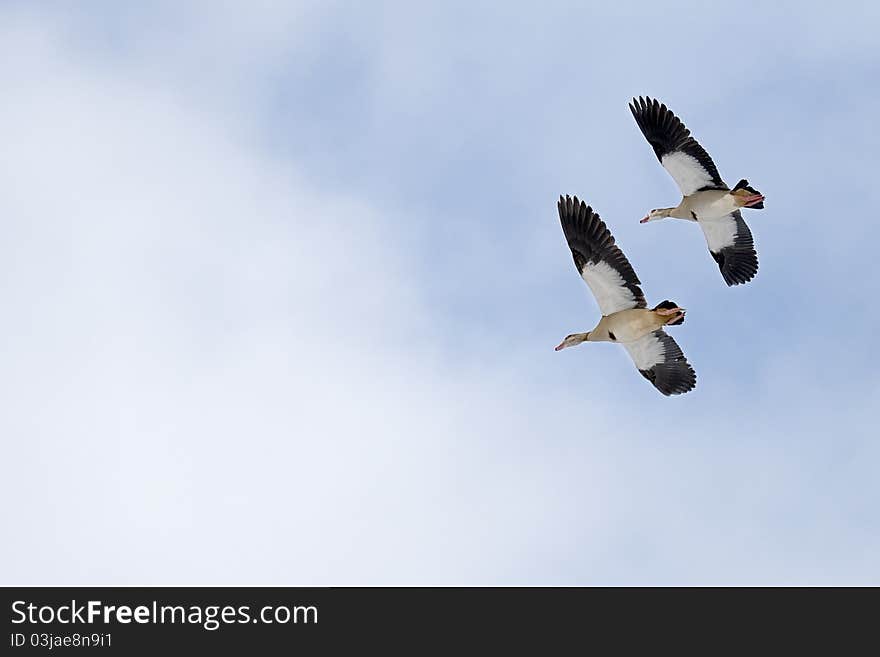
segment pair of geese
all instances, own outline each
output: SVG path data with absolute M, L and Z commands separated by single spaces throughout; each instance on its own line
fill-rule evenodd
M 559 197 L 558 210 L 563 230 L 578 270 L 595 297 L 603 316 L 593 331 L 569 335 L 556 347 L 556 351 L 585 342 L 619 342 L 626 348 L 640 373 L 665 395 L 686 393 L 695 387 L 696 375 L 676 342 L 663 330 L 664 326 L 682 324 L 686 310 L 667 300 L 649 310 L 636 273 L 604 223 L 591 207 L 576 197 Z M 684 125 L 666 106 L 655 99 L 638 97 L 628 105 L 639 127 L 661 163 L 678 185 L 683 197 L 677 207 L 651 210 L 641 223 L 671 217 L 694 221 L 702 228 L 710 252 L 728 286 L 746 283 L 756 275 L 758 263 L 751 233 L 741 215 L 740 208 L 763 209 L 764 197 L 743 179 L 731 189 L 723 182 L 713 161 Z

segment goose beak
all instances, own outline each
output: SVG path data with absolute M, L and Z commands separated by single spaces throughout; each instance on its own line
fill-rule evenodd
M 559 351 L 566 347 L 565 341 L 564 341 L 558 345 L 553 349 L 558 352 Z
M 642 219 L 641 219 L 639 223 L 642 224 L 646 223 L 650 221 L 650 216 L 647 216 Z

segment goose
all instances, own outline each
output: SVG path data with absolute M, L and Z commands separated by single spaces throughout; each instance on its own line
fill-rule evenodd
M 670 217 L 696 221 L 702 229 L 711 254 L 718 265 L 725 282 L 730 286 L 746 283 L 757 274 L 758 261 L 751 232 L 740 212 L 740 208 L 763 209 L 765 197 L 742 178 L 731 190 L 722 180 L 710 156 L 694 138 L 679 118 L 656 99 L 639 97 L 632 100 L 629 107 L 641 131 L 653 149 L 660 162 L 680 188 L 683 197 L 679 205 L 673 208 L 652 209 L 639 223 Z
M 567 335 L 555 349 L 557 351 L 586 342 L 613 342 L 623 344 L 640 373 L 666 396 L 689 392 L 695 387 L 696 375 L 676 342 L 663 330 L 663 326 L 683 324 L 686 311 L 673 302 L 666 300 L 649 310 L 634 270 L 600 217 L 584 202 L 566 195 L 558 200 L 558 211 L 563 231 L 578 271 L 592 292 L 603 316 L 592 331 Z

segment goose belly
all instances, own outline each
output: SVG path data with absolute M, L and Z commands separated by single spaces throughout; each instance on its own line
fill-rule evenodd
M 689 210 L 696 215 L 698 220 L 719 218 L 728 215 L 737 209 L 735 198 L 729 192 L 712 190 L 695 195 L 691 200 Z
M 646 309 L 629 309 L 604 317 L 591 335 L 598 334 L 603 339 L 618 342 L 632 342 L 655 330 L 658 326 L 658 319 L 653 311 Z

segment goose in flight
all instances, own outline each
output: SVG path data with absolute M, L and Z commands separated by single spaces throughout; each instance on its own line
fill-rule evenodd
M 685 310 L 673 302 L 665 301 L 649 310 L 635 272 L 599 215 L 576 197 L 559 197 L 558 210 L 564 234 L 578 271 L 593 293 L 603 317 L 592 331 L 568 335 L 555 349 L 559 350 L 585 342 L 616 342 L 625 347 L 641 374 L 665 395 L 686 393 L 695 387 L 696 375 L 677 344 L 662 328 L 667 325 L 678 325 L 684 322 Z
M 740 208 L 763 209 L 764 196 L 749 185 L 747 179 L 740 180 L 731 190 L 722 180 L 711 158 L 681 121 L 664 105 L 655 99 L 638 97 L 631 102 L 629 107 L 639 127 L 661 163 L 678 185 L 683 197 L 678 206 L 651 210 L 641 223 L 669 217 L 696 221 L 702 229 L 711 254 L 717 263 L 724 279 L 728 286 L 746 283 L 754 277 L 759 267 L 751 232 L 741 215 Z

